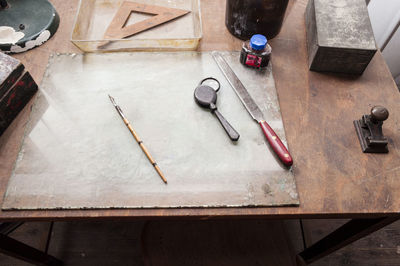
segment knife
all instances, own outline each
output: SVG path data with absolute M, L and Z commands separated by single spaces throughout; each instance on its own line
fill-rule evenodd
M 216 52 L 212 52 L 212 55 L 218 66 L 236 93 L 243 104 L 254 120 L 260 125 L 263 132 L 269 143 L 272 148 L 284 165 L 289 166 L 293 165 L 293 160 L 289 152 L 280 139 L 274 131 L 264 119 L 261 111 L 248 92 L 242 83 L 233 71 L 225 60 L 220 53 Z

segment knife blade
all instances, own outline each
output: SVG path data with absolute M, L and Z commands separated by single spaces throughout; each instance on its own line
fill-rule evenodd
M 274 131 L 264 119 L 261 111 L 245 87 L 225 60 L 220 53 L 216 52 L 212 52 L 212 55 L 218 66 L 241 101 L 253 119 L 257 121 L 261 128 L 270 145 L 279 158 L 285 166 L 290 166 L 293 164 L 293 160 L 289 152 L 280 139 Z

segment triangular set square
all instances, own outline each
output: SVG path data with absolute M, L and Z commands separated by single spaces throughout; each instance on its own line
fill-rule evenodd
M 106 31 L 104 37 L 106 39 L 120 39 L 128 37 L 160 25 L 167 22 L 182 16 L 190 12 L 190 11 L 179 9 L 145 4 L 132 2 L 124 1 L 115 15 L 109 26 Z M 132 12 L 155 15 L 151 17 L 144 20 L 131 25 L 125 26 Z

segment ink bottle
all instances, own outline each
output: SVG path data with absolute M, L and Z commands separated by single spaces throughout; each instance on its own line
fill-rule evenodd
M 230 33 L 234 36 L 243 40 L 249 40 L 253 34 L 261 34 L 267 37 L 269 40 L 275 37 L 280 31 L 288 4 L 289 0 L 226 0 L 225 24 Z
M 272 49 L 268 43 L 266 37 L 260 34 L 257 34 L 252 36 L 250 40 L 243 43 L 243 44 L 240 56 L 240 61 L 243 65 L 254 68 L 260 68 L 267 67 L 270 60 Z

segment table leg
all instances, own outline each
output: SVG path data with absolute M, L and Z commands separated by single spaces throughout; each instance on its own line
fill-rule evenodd
M 400 218 L 400 217 L 381 217 L 383 218 L 363 219 L 353 219 L 337 229 L 333 232 L 309 247 L 297 255 L 297 261 L 298 265 L 307 265 L 323 257 L 328 255 L 341 248 L 378 230 L 394 222 Z
M 31 247 L 25 244 L 7 236 L 3 234 L 0 234 L 0 252 L 13 257 L 29 262 L 36 265 L 43 265 L 54 266 L 63 265 L 62 261 L 59 260 L 37 249 Z

